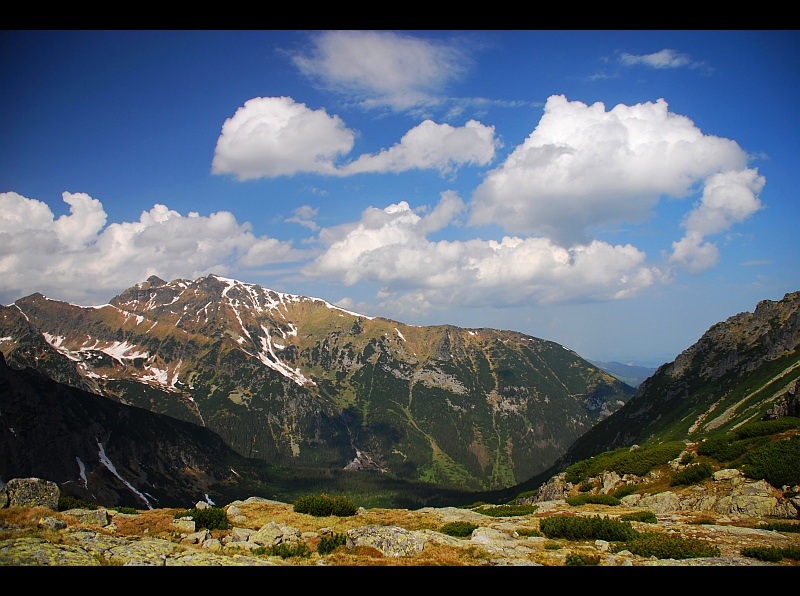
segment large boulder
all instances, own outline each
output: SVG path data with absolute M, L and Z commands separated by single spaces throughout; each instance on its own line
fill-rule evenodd
M 57 512 L 60 493 L 60 488 L 56 483 L 38 478 L 15 478 L 8 481 L 6 485 L 0 489 L 0 508 L 11 507 L 32 507 L 36 506 L 45 507 Z

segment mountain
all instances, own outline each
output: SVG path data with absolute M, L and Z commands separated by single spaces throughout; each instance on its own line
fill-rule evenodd
M 0 417 L 4 423 L 0 427 L 0 476 L 4 481 L 18 477 L 42 477 L 57 483 L 65 494 L 88 501 L 141 508 L 185 506 L 203 496 L 213 500 L 228 500 L 255 490 L 263 494 L 270 488 L 263 480 L 269 476 L 263 462 L 244 458 L 227 446 L 218 435 L 197 425 L 123 404 L 55 381 L 30 367 L 20 371 L 8 367 L 0 352 Z
M 607 362 L 603 361 L 588 360 L 593 364 L 634 388 L 638 388 L 642 382 L 654 373 L 657 369 L 643 366 L 624 364 L 614 361 Z
M 663 365 L 641 385 L 634 396 L 620 409 L 596 425 L 571 445 L 554 468 L 563 469 L 569 464 L 618 448 L 677 440 L 697 442 L 710 435 L 734 429 L 746 422 L 798 415 L 798 387 L 800 376 L 800 292 L 792 292 L 777 301 L 764 300 L 758 303 L 754 311 L 740 313 L 710 327 L 696 343 L 681 353 L 674 361 Z
M 0 347 L 12 369 L 32 367 L 60 383 L 211 430 L 241 456 L 279 466 L 308 469 L 375 472 L 402 480 L 468 491 L 488 490 L 513 486 L 550 467 L 578 437 L 624 405 L 635 390 L 559 344 L 512 331 L 461 328 L 448 325 L 420 327 L 346 311 L 323 300 L 284 293 L 214 275 L 193 280 L 164 281 L 154 276 L 120 294 L 104 306 L 83 307 L 33 294 L 0 309 Z

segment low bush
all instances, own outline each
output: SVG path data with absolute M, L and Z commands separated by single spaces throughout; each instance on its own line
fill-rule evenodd
M 747 451 L 748 443 L 745 441 L 731 441 L 727 436 L 717 436 L 708 439 L 699 444 L 697 450 L 698 455 L 710 457 L 722 462 L 731 462 L 742 456 Z
M 253 554 L 265 556 L 277 556 L 283 559 L 294 557 L 309 557 L 311 553 L 307 545 L 303 542 L 297 543 L 281 543 L 276 545 L 260 547 L 253 550 Z
M 476 512 L 493 517 L 520 516 L 529 515 L 534 513 L 538 509 L 538 505 L 500 505 L 496 506 L 475 509 Z
M 698 539 L 690 538 L 657 532 L 644 532 L 629 540 L 619 550 L 627 550 L 636 555 L 646 557 L 654 556 L 659 559 L 682 559 L 704 557 L 720 557 L 720 551 L 717 546 Z
M 461 538 L 471 536 L 472 532 L 480 526 L 466 522 L 451 522 L 443 525 L 440 529 L 441 532 L 450 536 Z
M 333 497 L 324 493 L 320 495 L 310 495 L 301 497 L 296 500 L 293 505 L 293 510 L 298 513 L 304 513 L 319 517 L 333 516 L 342 517 L 348 517 L 356 514 L 358 507 L 346 497 L 333 495 Z
M 787 416 L 766 421 L 755 421 L 745 424 L 729 433 L 736 440 L 746 439 L 754 437 L 771 435 L 780 433 L 795 428 L 800 428 L 800 418 Z
M 625 521 L 633 521 L 647 523 L 657 523 L 658 519 L 654 513 L 650 511 L 641 511 L 620 516 L 620 520 Z
M 595 566 L 600 564 L 600 555 L 590 555 L 575 553 L 567 553 L 565 565 L 570 566 Z
M 572 506 L 579 506 L 589 504 L 598 504 L 603 505 L 616 506 L 620 504 L 620 500 L 612 495 L 600 494 L 592 494 L 582 493 L 582 494 L 571 496 L 565 499 L 566 503 Z
M 637 484 L 627 484 L 621 486 L 615 490 L 612 494 L 612 496 L 618 499 L 622 499 L 624 497 L 634 493 L 638 490 Z
M 780 548 L 776 547 L 754 546 L 742 548 L 740 552 L 742 556 L 768 562 L 779 562 L 784 558 Z
M 784 522 L 773 522 L 765 525 L 759 526 L 759 529 L 763 529 L 772 531 L 792 533 L 800 533 L 800 523 Z
M 340 546 L 346 545 L 346 534 L 342 533 L 335 533 L 323 536 L 320 541 L 317 547 L 317 553 L 320 555 L 326 555 L 333 551 Z
M 70 496 L 65 496 L 61 495 L 58 500 L 58 511 L 65 511 L 71 509 L 84 509 L 95 510 L 99 507 L 95 504 L 89 503 L 81 499 Z
M 174 516 L 176 520 L 182 517 L 191 517 L 195 522 L 196 529 L 205 528 L 211 530 L 218 529 L 223 530 L 228 529 L 229 526 L 226 512 L 223 508 L 209 507 L 204 509 L 199 509 L 195 508 L 177 513 Z
M 743 474 L 752 479 L 763 479 L 773 486 L 779 487 L 787 485 L 800 485 L 800 435 L 794 435 L 792 438 L 768 442 L 750 451 L 743 456 Z
M 123 506 L 121 507 L 117 507 L 116 510 L 118 513 L 125 514 L 138 514 L 139 512 L 138 510 L 132 507 L 127 507 Z
M 675 473 L 670 482 L 670 486 L 692 485 L 711 477 L 714 471 L 710 463 L 706 462 L 691 465 L 679 472 Z
M 524 537 L 539 537 L 542 535 L 540 531 L 533 528 L 518 528 L 516 531 L 519 536 Z
M 617 520 L 601 516 L 552 516 L 540 520 L 540 531 L 548 538 L 562 538 L 570 540 L 588 540 L 625 541 L 633 539 L 638 533 L 632 526 L 630 522 Z
M 599 454 L 589 459 L 574 463 L 565 469 L 565 480 L 577 485 L 588 478 L 594 477 L 606 471 L 614 471 L 620 475 L 631 474 L 639 476 L 644 476 L 654 468 L 667 463 L 680 455 L 686 445 L 681 441 L 671 441 L 671 442 L 633 449 L 623 448 Z

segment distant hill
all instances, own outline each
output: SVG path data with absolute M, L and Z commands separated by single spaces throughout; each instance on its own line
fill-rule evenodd
M 628 365 L 613 361 L 607 362 L 601 361 L 589 360 L 591 363 L 619 379 L 634 388 L 638 388 L 645 379 L 654 374 L 657 369 L 648 367 L 633 365 Z

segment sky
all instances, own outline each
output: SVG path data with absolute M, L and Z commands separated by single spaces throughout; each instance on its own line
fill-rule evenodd
M 413 324 L 513 330 L 562 344 L 587 359 L 655 366 L 672 361 L 714 324 L 800 289 L 798 178 L 800 174 L 800 31 L 787 30 L 4 30 L 0 35 L 0 304 L 35 293 L 81 305 L 99 305 L 154 274 L 167 281 L 218 275 L 288 293 L 321 298 L 347 310 Z

